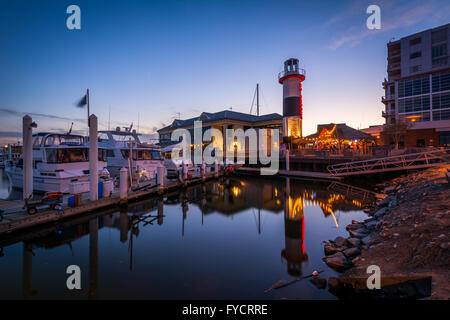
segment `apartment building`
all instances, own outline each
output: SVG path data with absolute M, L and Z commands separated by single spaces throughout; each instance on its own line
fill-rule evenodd
M 382 101 L 385 105 L 385 109 L 382 113 L 387 125 L 403 120 L 412 122 L 411 126 L 406 132 L 401 143 L 406 147 L 435 146 L 450 147 L 450 60 L 448 54 L 450 50 L 450 23 L 441 26 L 404 37 L 399 40 L 388 42 L 387 47 L 387 77 L 382 84 L 385 90 L 385 96 L 382 97 Z M 390 144 L 389 137 L 385 135 L 385 143 Z

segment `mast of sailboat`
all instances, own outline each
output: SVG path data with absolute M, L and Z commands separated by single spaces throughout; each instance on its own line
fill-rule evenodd
M 257 83 L 256 88 L 257 104 L 257 116 L 259 116 L 259 83 Z

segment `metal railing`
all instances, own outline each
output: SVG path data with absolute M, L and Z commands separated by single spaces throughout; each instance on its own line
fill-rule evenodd
M 328 172 L 333 176 L 344 176 L 366 174 L 402 170 L 424 168 L 435 166 L 439 166 L 450 163 L 450 149 L 446 149 L 440 150 L 439 149 L 430 151 L 418 153 L 403 154 L 398 156 L 393 156 L 368 160 L 348 162 L 346 163 L 331 165 L 327 167 Z
M 286 71 L 284 70 L 279 73 L 278 78 L 279 79 L 280 79 L 287 76 L 292 75 L 299 75 L 306 76 L 306 71 L 304 69 L 298 68 L 290 71 Z

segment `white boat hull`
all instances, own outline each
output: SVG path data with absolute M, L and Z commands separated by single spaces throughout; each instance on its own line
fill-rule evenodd
M 70 183 L 75 181 L 80 182 L 85 181 L 89 181 L 89 175 L 81 175 L 75 176 L 75 175 L 64 177 L 42 177 L 39 173 L 34 170 L 33 181 L 33 192 L 54 192 L 69 193 L 70 187 Z M 23 189 L 23 171 L 16 168 L 7 168 L 6 172 L 11 182 L 13 188 L 19 189 Z

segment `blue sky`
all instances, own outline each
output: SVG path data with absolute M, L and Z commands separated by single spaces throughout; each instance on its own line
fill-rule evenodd
M 256 82 L 261 86 L 261 113 L 282 112 L 282 88 L 276 80 L 285 58 L 298 57 L 307 74 L 303 87 L 304 117 L 304 134 L 314 133 L 317 123 L 342 122 L 357 128 L 382 123 L 381 83 L 386 74 L 386 43 L 392 38 L 398 38 L 449 22 L 450 3 L 446 0 L 416 1 L 305 1 L 300 0 L 254 1 L 239 0 L 181 1 L 99 1 L 17 1 L 1 0 L 0 8 L 0 142 L 21 131 L 21 118 L 24 113 L 30 113 L 39 126 L 39 130 L 67 130 L 73 120 L 76 132 L 86 132 L 86 111 L 75 107 L 74 103 L 90 88 L 92 112 L 99 116 L 100 128 L 107 129 L 109 108 L 111 112 L 111 128 L 128 125 L 133 122 L 136 129 L 139 115 L 139 131 L 147 133 L 168 124 L 181 112 L 181 118 L 195 117 L 203 111 L 212 112 L 228 109 L 249 113 Z M 81 30 L 67 30 L 66 25 L 66 7 L 75 3 L 81 7 Z M 367 30 L 366 25 L 368 4 L 378 4 L 381 9 L 381 30 Z

